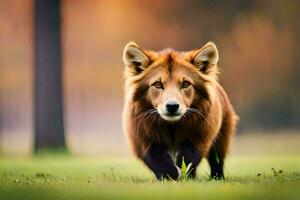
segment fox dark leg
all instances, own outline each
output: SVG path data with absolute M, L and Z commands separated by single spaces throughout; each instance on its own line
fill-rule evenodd
M 153 171 L 156 176 L 156 178 L 160 180 L 165 179 L 170 179 L 177 180 L 179 175 L 177 168 L 175 166 L 173 161 L 171 157 L 168 153 L 166 148 L 164 146 L 158 145 L 152 145 L 142 159 L 147 166 Z
M 192 164 L 190 172 L 189 177 L 194 178 L 196 177 L 196 173 L 197 167 L 201 160 L 201 156 L 198 151 L 192 143 L 186 143 L 182 145 L 178 153 L 176 160 L 176 165 L 181 168 L 182 164 L 182 160 L 184 157 L 184 161 L 187 167 L 190 162 Z
M 223 123 L 220 131 L 216 139 L 211 147 L 207 157 L 211 170 L 210 178 L 219 180 L 220 179 L 224 179 L 224 162 L 228 149 L 230 141 L 231 138 L 234 133 L 235 126 L 236 122 L 236 117 L 227 115 L 223 120 Z
M 216 147 L 217 146 L 212 146 L 209 152 L 208 156 L 208 160 L 210 167 L 211 170 L 210 179 L 221 180 L 219 179 L 224 179 L 224 170 L 223 172 L 224 164 L 224 158 L 220 152 Z

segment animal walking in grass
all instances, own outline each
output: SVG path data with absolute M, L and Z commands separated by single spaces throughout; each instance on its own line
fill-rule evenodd
M 226 93 L 218 81 L 218 63 L 219 55 L 215 44 L 210 42 L 200 49 L 184 52 L 180 52 L 168 49 L 158 52 L 143 50 L 134 42 L 130 42 L 125 46 L 123 57 L 125 65 L 125 102 L 123 114 L 123 127 L 134 154 L 152 170 L 158 179 L 179 179 L 184 166 L 185 176 L 196 178 L 196 170 L 202 158 L 207 158 L 211 171 L 210 177 L 216 179 L 224 179 L 224 162 L 230 141 L 235 131 L 237 117 Z

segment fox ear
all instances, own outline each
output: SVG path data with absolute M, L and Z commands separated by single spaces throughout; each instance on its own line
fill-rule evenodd
M 197 51 L 193 59 L 193 64 L 197 66 L 203 73 L 208 74 L 212 71 L 215 71 L 219 58 L 218 50 L 217 49 L 216 45 L 212 42 L 208 42 L 207 44 L 203 46 L 200 50 Z
M 149 65 L 150 61 L 148 57 L 139 47 L 135 42 L 129 42 L 125 47 L 123 53 L 123 61 L 125 64 L 125 66 L 132 70 L 133 74 L 135 74 L 135 75 L 140 73 L 144 70 L 145 70 L 148 65 Z

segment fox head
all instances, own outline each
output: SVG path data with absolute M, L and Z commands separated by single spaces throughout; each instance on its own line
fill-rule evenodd
M 123 60 L 125 64 L 126 98 L 131 98 L 133 103 L 139 104 L 138 106 L 148 108 L 143 111 L 152 110 L 158 113 L 163 120 L 176 122 L 190 112 L 199 112 L 199 106 L 210 103 L 213 99 L 214 94 L 211 89 L 216 81 L 217 77 L 217 65 L 219 57 L 215 43 L 209 42 L 201 48 L 185 52 L 178 52 L 171 49 L 167 49 L 160 52 L 156 52 L 147 50 L 142 50 L 135 42 L 130 42 L 124 47 Z

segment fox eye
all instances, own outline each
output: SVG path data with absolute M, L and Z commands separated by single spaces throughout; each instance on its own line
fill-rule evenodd
M 160 81 L 156 81 L 153 85 L 155 87 L 159 89 L 163 89 L 163 85 Z
M 192 84 L 188 81 L 183 81 L 182 84 L 182 88 L 187 88 Z

